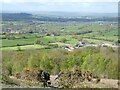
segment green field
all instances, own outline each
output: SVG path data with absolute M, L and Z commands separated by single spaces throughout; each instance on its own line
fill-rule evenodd
M 39 49 L 44 48 L 44 46 L 38 45 L 26 45 L 24 46 L 20 46 L 8 47 L 1 48 L 1 50 L 26 50 L 35 49 Z
M 36 31 L 36 33 L 26 34 L 11 34 L 1 35 L 1 38 L 5 38 L 1 40 L 2 46 L 1 48 L 4 48 L 1 50 L 8 50 L 8 49 L 12 50 L 16 50 L 16 47 L 19 46 L 28 47 L 28 49 L 30 45 L 34 45 L 37 40 L 39 40 L 46 45 L 52 43 L 58 44 L 58 46 L 65 45 L 69 45 L 74 46 L 80 42 L 81 38 L 86 41 L 90 43 L 105 43 L 105 42 L 114 44 L 118 39 L 118 34 L 117 23 L 115 22 L 97 22 L 99 21 L 93 22 L 58 22 L 54 22 L 36 21 L 31 22 L 21 21 L 14 21 L 8 22 L 10 21 L 4 21 L 3 24 L 3 30 L 7 28 L 11 28 L 15 30 L 27 32 L 25 31 L 31 31 L 35 29 Z M 60 35 L 54 36 L 46 36 L 46 34 L 50 34 L 51 33 L 55 33 Z M 66 41 L 64 42 L 60 41 L 64 39 L 66 39 Z M 11 38 L 11 37 L 15 39 L 7 39 L 8 37 Z M 37 46 L 35 47 L 30 47 L 32 48 L 36 48 Z M 90 33 L 87 31 L 91 31 Z M 41 37 L 42 36 L 44 37 Z

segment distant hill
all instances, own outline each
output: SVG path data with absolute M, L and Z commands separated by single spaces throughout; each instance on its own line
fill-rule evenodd
M 78 12 L 59 12 L 55 11 L 57 12 L 53 11 L 55 12 L 31 12 L 29 13 L 37 14 L 48 15 L 52 16 L 56 16 L 69 17 L 74 17 L 85 16 L 98 17 L 117 17 L 118 15 L 118 13 L 92 13 Z
M 32 14 L 24 13 L 2 13 L 2 17 L 3 21 L 10 21 L 23 20 L 28 20 L 32 19 Z
M 65 22 L 70 21 L 83 22 L 98 21 L 116 21 L 119 19 L 116 17 L 104 17 L 106 16 L 103 17 L 99 16 L 101 17 L 97 16 L 97 17 L 90 16 L 78 17 L 77 16 L 75 17 L 66 16 L 65 14 L 65 17 L 57 16 L 51 16 L 51 15 L 46 13 L 46 15 L 41 14 L 37 15 L 33 14 L 35 15 L 32 14 L 24 13 L 4 13 L 0 14 L 2 15 L 2 20 L 5 21 L 19 21 L 17 20 L 22 21 L 20 20 L 27 21 L 35 20 L 44 21 L 51 21 L 55 22 L 53 21 L 57 22 L 55 21 L 60 22 Z

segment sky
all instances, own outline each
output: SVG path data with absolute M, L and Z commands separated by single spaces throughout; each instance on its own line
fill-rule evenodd
M 50 12 L 55 11 L 62 12 L 60 11 L 65 12 L 79 12 L 96 13 L 117 13 L 118 9 L 118 0 L 0 0 L 0 4 L 2 5 L 2 11 L 5 12 L 33 12 L 48 11 Z

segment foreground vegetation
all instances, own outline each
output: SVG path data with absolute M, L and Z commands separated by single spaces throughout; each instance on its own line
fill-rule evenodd
M 36 68 L 40 68 L 44 70 L 45 70 L 51 74 L 58 74 L 60 71 L 65 70 L 69 70 L 73 68 L 71 67 L 77 66 L 81 69 L 90 71 L 94 74 L 98 75 L 101 77 L 111 78 L 116 79 L 118 78 L 118 54 L 117 50 L 112 49 L 114 48 L 108 47 L 87 47 L 85 48 L 76 50 L 73 52 L 69 52 L 64 50 L 58 49 L 54 49 L 38 50 L 34 50 L 31 52 L 30 50 L 26 51 L 3 51 L 3 70 L 6 74 L 10 75 L 14 75 L 15 73 L 20 72 L 25 68 L 33 69 Z

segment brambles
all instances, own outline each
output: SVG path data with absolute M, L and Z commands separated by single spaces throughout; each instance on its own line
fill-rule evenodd
M 43 70 L 35 68 L 33 69 L 26 68 L 20 73 L 16 73 L 15 77 L 20 80 L 27 81 L 27 82 L 31 82 L 31 84 L 29 85 L 34 86 L 32 85 L 31 85 L 33 81 L 35 84 L 35 82 L 38 83 L 43 83 L 44 87 L 48 87 L 46 86 L 50 85 L 51 82 L 49 81 L 50 79 L 50 74 L 48 73 Z
M 16 80 L 11 79 L 9 76 L 3 74 L 2 77 L 3 84 L 4 83 L 8 85 L 10 84 L 11 85 L 15 85 L 19 86 L 20 84 L 20 82 Z
M 40 70 L 36 68 L 36 69 L 25 68 L 20 74 L 21 76 L 22 81 L 23 80 L 36 81 L 37 81 L 36 78 L 37 75 L 39 71 Z
M 64 71 L 63 75 L 62 73 L 61 76 L 59 78 L 58 83 L 58 87 L 61 88 L 88 88 L 89 86 L 85 83 L 88 82 L 92 82 L 93 76 L 92 78 L 92 73 L 88 71 L 81 71 L 80 69 L 74 68 L 73 69 L 73 70 L 68 71 Z

